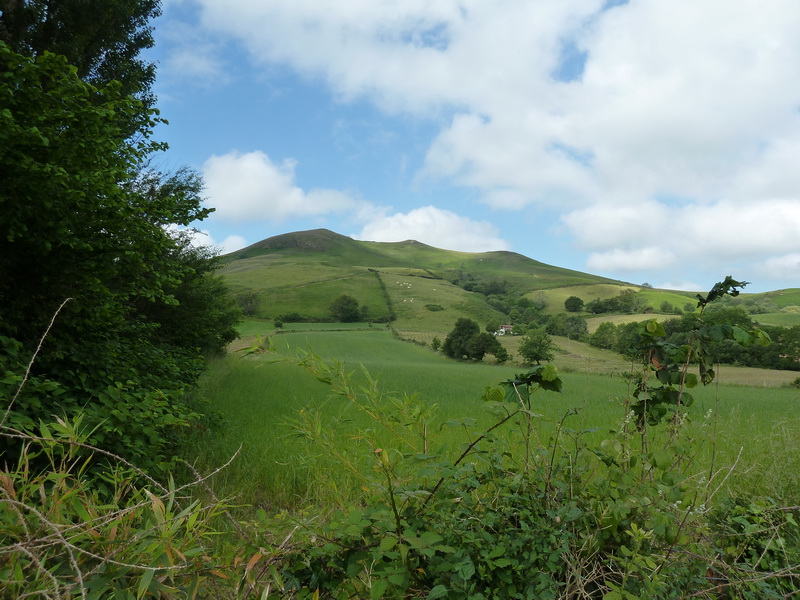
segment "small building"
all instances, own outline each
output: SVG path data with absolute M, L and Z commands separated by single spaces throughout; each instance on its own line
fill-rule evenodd
M 511 325 L 500 325 L 499 329 L 493 333 L 496 335 L 502 335 L 511 334 L 513 331 L 513 326 Z

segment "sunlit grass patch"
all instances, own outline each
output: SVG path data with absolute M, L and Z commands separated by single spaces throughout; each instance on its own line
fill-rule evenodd
M 294 435 L 290 423 L 302 411 L 319 411 L 320 427 L 330 427 L 329 435 L 338 436 L 332 424 L 341 418 L 352 421 L 354 427 L 370 425 L 353 407 L 308 372 L 289 364 L 273 361 L 276 357 L 242 357 L 234 355 L 213 362 L 203 382 L 203 393 L 224 418 L 219 430 L 199 439 L 196 448 L 204 465 L 220 464 L 241 445 L 242 453 L 234 466 L 217 477 L 222 492 L 239 496 L 243 502 L 265 507 L 295 507 L 324 501 L 331 480 L 318 481 L 309 465 L 318 450 Z M 453 361 L 427 348 L 397 340 L 385 328 L 359 331 L 289 331 L 270 337 L 280 355 L 287 356 L 307 349 L 323 357 L 342 361 L 357 383 L 367 381 L 361 367 L 369 372 L 389 398 L 415 397 L 425 406 L 435 405 L 435 427 L 467 417 L 475 420 L 475 432 L 492 422 L 481 397 L 485 389 L 526 369 L 518 364 L 499 365 Z M 795 464 L 800 416 L 800 391 L 779 385 L 773 379 L 769 388 L 725 384 L 692 389 L 695 401 L 688 414 L 698 428 L 718 409 L 716 460 L 738 462 L 739 469 L 728 480 L 736 488 L 780 486 L 784 490 L 796 485 Z M 542 394 L 535 398 L 534 410 L 542 416 L 537 421 L 537 434 L 545 441 L 568 409 L 578 410 L 564 425 L 571 431 L 594 430 L 588 437 L 599 439 L 624 418 L 624 404 L 629 385 L 622 373 L 631 369 L 631 365 L 619 357 L 615 363 L 606 355 L 617 356 L 575 341 L 555 338 L 561 351 L 554 362 L 560 366 L 564 386 L 562 394 Z M 781 372 L 724 367 L 720 373 L 721 381 L 759 384 L 758 378 Z M 337 483 L 339 495 L 349 485 L 357 496 L 358 484 L 346 471 L 328 473 Z M 466 430 L 445 428 L 438 442 L 456 449 Z M 345 435 L 336 441 L 347 446 L 361 442 Z M 694 460 L 711 461 L 711 454 L 706 447 Z M 775 453 L 785 448 L 783 459 Z M 597 372 L 585 372 L 595 364 Z

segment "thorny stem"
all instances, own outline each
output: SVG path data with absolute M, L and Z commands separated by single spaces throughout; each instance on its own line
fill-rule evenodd
M 470 454 L 472 450 L 478 443 L 484 439 L 494 430 L 498 428 L 507 422 L 522 411 L 518 410 L 511 413 L 492 426 L 472 442 L 471 442 L 454 463 L 453 466 L 457 466 L 462 461 Z M 437 492 L 445 480 L 445 477 L 441 477 L 436 483 L 428 496 L 423 502 L 421 506 L 421 510 L 425 508 L 430 500 Z
M 397 507 L 390 470 L 387 465 L 382 465 L 382 469 L 387 479 L 387 491 L 389 498 L 391 507 L 395 520 L 396 533 L 399 537 L 402 533 L 402 524 L 400 515 Z
M 569 415 L 575 414 L 568 410 L 561 419 L 558 424 L 552 444 L 553 448 L 552 449 L 551 457 L 545 482 L 545 492 L 548 492 L 550 488 L 550 482 L 554 466 L 556 453 L 558 445 L 558 439 L 562 430 L 564 422 Z
M 18 388 L 8 405 L 2 419 L 0 419 L 0 428 L 4 425 L 13 406 L 17 398 L 28 379 L 34 362 L 43 344 L 55 322 L 58 315 L 63 308 L 73 298 L 66 298 L 61 304 L 55 312 L 50 322 L 40 340 L 36 349 L 31 357 L 26 369 L 23 379 L 20 383 Z

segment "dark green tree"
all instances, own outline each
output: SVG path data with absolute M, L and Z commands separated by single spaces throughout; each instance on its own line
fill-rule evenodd
M 498 346 L 493 353 L 498 363 L 504 363 L 511 359 L 512 355 L 508 351 L 506 348 L 499 344 L 498 341 Z
M 260 298 L 257 292 L 251 291 L 237 293 L 235 297 L 237 304 L 244 315 L 253 316 L 258 313 L 260 306 Z
M 133 95 L 151 106 L 155 102 L 150 90 L 155 80 L 155 64 L 140 57 L 141 52 L 153 46 L 152 27 L 149 22 L 161 14 L 160 0 L 0 0 L 0 42 L 6 42 L 16 53 L 36 58 L 48 51 L 65 57 L 68 63 L 76 67 L 78 78 L 99 86 L 118 80 L 123 95 Z
M 480 333 L 480 326 L 474 321 L 467 318 L 459 318 L 456 323 L 453 329 L 446 338 L 442 346 L 442 351 L 447 357 L 459 359 L 469 355 L 468 346 L 470 339 Z
M 470 319 L 464 318 L 458 318 L 453 330 L 449 333 L 442 347 L 442 352 L 449 357 L 459 359 L 465 358 L 478 361 L 482 360 L 486 354 L 493 354 L 500 363 L 511 358 L 507 351 L 500 343 L 495 336 L 487 332 L 481 332 L 478 324 Z
M 599 314 L 618 311 L 618 304 L 614 298 L 605 299 L 595 298 L 586 303 L 585 307 L 591 314 Z
M 539 364 L 543 361 L 552 361 L 555 357 L 555 347 L 550 337 L 545 329 L 541 328 L 530 330 L 525 336 L 519 350 L 519 354 L 524 358 L 526 362 Z
M 585 318 L 578 315 L 568 315 L 565 313 L 550 316 L 542 324 L 550 335 L 557 335 L 579 340 L 584 339 L 588 334 L 588 326 Z
M 618 310 L 629 314 L 642 312 L 645 307 L 645 301 L 640 293 L 632 289 L 625 289 L 616 298 L 618 306 Z
M 89 441 L 147 467 L 155 467 L 177 447 L 178 432 L 201 417 L 188 391 L 203 368 L 203 354 L 220 350 L 235 334 L 236 310 L 228 300 L 209 256 L 190 247 L 187 237 L 174 233 L 176 227 L 187 226 L 212 212 L 201 205 L 202 180 L 186 168 L 168 175 L 147 167 L 152 154 L 163 146 L 150 141 L 155 115 L 142 101 L 124 93 L 117 81 L 95 86 L 83 81 L 65 58 L 43 51 L 34 58 L 14 52 L 4 43 L 0 43 L 0 324 L 0 370 L 3 374 L 0 392 L 15 392 L 14 379 L 23 370 L 55 312 L 68 297 L 32 368 L 29 381 L 8 414 L 6 424 L 23 428 L 56 415 L 69 418 L 83 412 L 86 429 L 94 432 Z
M 605 349 L 612 349 L 616 346 L 618 337 L 617 332 L 617 326 L 611 322 L 602 322 L 591 335 L 588 342 L 593 346 Z
M 566 299 L 564 303 L 565 309 L 569 312 L 579 312 L 583 309 L 584 305 L 584 301 L 579 297 L 575 296 L 571 296 Z
M 637 321 L 618 325 L 616 330 L 617 338 L 613 350 L 628 357 L 635 357 L 640 350 L 642 342 L 641 339 L 641 329 Z
M 331 315 L 335 321 L 342 322 L 357 322 L 361 317 L 361 311 L 357 300 L 351 296 L 342 294 L 330 306 Z
M 483 359 L 486 354 L 491 354 L 497 356 L 499 354 L 502 356 L 507 353 L 494 335 L 487 332 L 479 332 L 468 340 L 466 347 L 466 356 L 473 360 L 479 361 Z
M 192 246 L 189 232 L 173 234 L 176 246 L 165 248 L 161 262 L 161 267 L 185 273 L 179 280 L 165 285 L 163 291 L 171 301 L 141 303 L 140 321 L 153 325 L 152 339 L 167 347 L 194 350 L 205 356 L 222 354 L 228 344 L 238 337 L 236 327 L 241 319 L 241 312 L 235 300 L 230 296 L 222 279 L 216 273 L 219 263 L 216 254 L 208 248 Z

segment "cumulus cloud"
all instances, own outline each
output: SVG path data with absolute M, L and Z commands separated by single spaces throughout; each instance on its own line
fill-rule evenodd
M 668 281 L 660 283 L 656 287 L 660 289 L 677 290 L 696 292 L 705 292 L 709 286 L 705 286 L 691 281 L 683 280 L 679 280 L 675 281 Z M 694 303 L 692 299 L 687 299 L 687 303 Z
M 204 163 L 203 174 L 210 205 L 216 207 L 215 218 L 232 222 L 265 221 L 279 222 L 291 217 L 318 216 L 333 213 L 341 213 L 365 209 L 362 204 L 344 192 L 327 189 L 314 189 L 306 191 L 294 184 L 296 161 L 286 160 L 280 163 L 273 162 L 268 155 L 260 151 L 246 153 L 232 152 L 224 155 L 211 157 Z
M 762 263 L 761 270 L 767 276 L 779 280 L 783 280 L 797 282 L 800 278 L 800 252 L 771 257 Z
M 564 215 L 563 221 L 583 247 L 593 250 L 587 262 L 589 268 L 605 271 L 657 270 L 680 264 L 702 263 L 711 266 L 735 259 L 742 263 L 749 257 L 765 261 L 762 272 L 774 277 L 782 272 L 781 265 L 788 266 L 787 251 L 800 253 L 800 202 L 792 199 L 780 200 L 772 199 L 744 206 L 731 201 L 722 201 L 711 204 L 686 203 L 674 205 L 667 202 L 649 201 L 636 205 L 610 206 L 599 204 Z M 782 258 L 768 260 L 769 256 L 776 254 Z
M 431 0 L 319 2 L 314 0 L 196 0 L 205 29 L 242 41 L 257 64 L 281 64 L 324 81 L 343 99 L 367 98 L 386 110 L 446 118 L 427 151 L 423 175 L 475 188 L 489 208 L 520 211 L 533 204 L 562 212 L 565 225 L 591 257 L 588 264 L 618 270 L 634 264 L 646 269 L 685 260 L 723 261 L 733 256 L 755 256 L 768 269 L 800 250 L 800 172 L 795 165 L 800 147 L 800 82 L 796 60 L 800 53 L 800 4 L 794 0 L 696 0 L 677 4 L 668 0 L 616 3 L 599 0 L 562 0 L 555 2 L 472 0 Z M 294 165 L 255 154 L 216 157 L 207 164 L 207 179 L 222 214 L 232 218 L 272 218 L 352 209 L 353 200 L 336 191 L 303 192 L 293 184 Z M 432 210 L 428 207 L 376 221 L 363 233 L 409 230 L 405 223 Z
M 676 257 L 672 252 L 656 247 L 646 247 L 632 250 L 624 250 L 618 249 L 606 252 L 590 254 L 587 263 L 590 269 L 598 271 L 652 271 L 674 263 Z
M 191 82 L 203 85 L 222 85 L 230 82 L 229 67 L 223 59 L 223 44 L 201 29 L 178 21 L 168 21 L 159 32 L 159 42 L 165 46 L 165 57 L 159 65 L 159 72 L 165 76 L 184 83 Z
M 229 235 L 221 242 L 216 241 L 208 230 L 203 230 L 193 229 L 188 231 L 191 237 L 191 242 L 194 247 L 210 247 L 218 251 L 222 254 L 226 254 L 243 248 L 248 245 L 247 241 L 241 235 Z
M 398 241 L 415 240 L 435 247 L 466 252 L 477 252 L 501 250 L 508 250 L 508 244 L 497 236 L 497 230 L 488 222 L 477 222 L 449 211 L 430 206 L 425 206 L 406 213 L 398 213 L 375 220 L 368 224 L 354 237 L 361 240 L 394 242 Z

